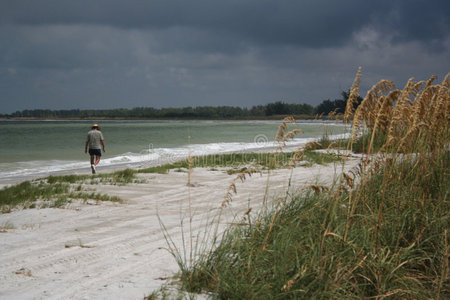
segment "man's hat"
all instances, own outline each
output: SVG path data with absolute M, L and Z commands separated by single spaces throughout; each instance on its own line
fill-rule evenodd
M 91 128 L 92 129 L 93 129 L 95 128 L 100 129 L 100 126 L 96 123 L 92 125 Z

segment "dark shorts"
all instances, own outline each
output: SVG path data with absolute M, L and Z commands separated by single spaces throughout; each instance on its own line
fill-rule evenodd
M 92 157 L 92 155 L 99 156 L 99 158 L 102 154 L 101 153 L 101 149 L 89 149 L 89 153 Z

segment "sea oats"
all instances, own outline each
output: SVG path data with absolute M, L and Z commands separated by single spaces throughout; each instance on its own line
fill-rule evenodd
M 344 172 L 342 173 L 347 184 L 350 188 L 353 188 L 354 186 L 354 179 L 349 175 Z
M 406 147 L 407 145 L 413 141 L 414 141 L 413 137 L 420 129 L 421 128 L 426 127 L 424 128 L 429 128 L 429 125 L 423 122 L 421 122 L 416 124 L 408 130 L 408 131 L 403 137 L 400 141 L 399 147 L 399 151 L 404 152 L 408 152 L 408 147 Z
M 296 123 L 295 119 L 291 116 L 289 116 L 284 118 L 282 122 L 279 126 L 277 132 L 275 136 L 275 141 L 279 142 L 278 143 L 278 146 L 276 152 L 277 153 L 281 152 L 285 145 L 286 145 L 286 141 L 289 139 L 293 139 L 298 133 L 303 133 L 303 129 L 294 129 L 290 131 L 287 132 L 287 131 L 289 127 L 288 123 Z
M 408 119 L 411 115 L 411 109 L 412 107 L 407 101 L 413 92 L 413 88 L 414 82 L 413 78 L 410 78 L 403 89 L 395 102 L 395 105 L 392 110 L 392 116 L 387 132 L 389 142 L 393 142 L 398 132 L 402 132 L 406 130 L 407 126 Z M 405 121 L 405 117 L 407 118 Z
M 355 112 L 352 127 L 352 139 L 356 138 L 360 133 L 362 124 L 365 124 L 368 128 L 372 130 L 375 125 L 380 112 L 382 108 L 382 104 L 387 100 L 383 98 L 383 94 L 387 93 L 390 89 L 395 88 L 395 84 L 391 81 L 387 80 L 383 80 L 372 86 L 372 87 L 367 93 L 361 104 L 358 107 Z
M 251 168 L 253 169 L 246 169 L 238 174 L 229 186 L 226 194 L 224 200 L 221 205 L 222 207 L 226 207 L 228 205 L 232 202 L 232 195 L 237 193 L 236 183 L 240 180 L 242 182 L 244 182 L 247 178 L 247 176 L 251 177 L 251 175 L 255 173 L 260 173 L 261 175 L 261 170 L 260 170 L 256 168 Z
M 300 192 L 308 189 L 312 189 L 315 193 L 317 195 L 318 195 L 323 192 L 331 190 L 330 189 L 330 187 L 324 185 L 310 184 L 312 185 L 305 186 L 298 190 Z
M 361 78 L 361 67 L 359 67 L 358 70 L 357 74 L 352 85 L 349 96 L 347 100 L 347 102 L 344 117 L 344 121 L 348 123 L 350 119 L 353 115 L 355 110 L 354 105 L 358 100 L 359 94 L 359 90 Z
M 320 142 L 310 141 L 312 142 L 308 142 L 305 146 L 304 149 L 307 150 L 313 150 L 322 148 L 322 144 L 318 143 Z
M 287 141 L 289 139 L 293 139 L 298 133 L 302 133 L 305 132 L 301 129 L 294 129 L 292 130 L 287 133 L 286 133 L 285 137 L 285 141 Z
M 441 84 L 441 85 L 447 87 L 445 88 L 450 88 L 450 71 L 445 77 L 442 83 Z
M 290 161 L 289 162 L 289 166 L 291 167 L 295 167 L 296 163 L 302 161 L 303 159 L 303 150 L 300 148 L 298 148 L 293 155 Z

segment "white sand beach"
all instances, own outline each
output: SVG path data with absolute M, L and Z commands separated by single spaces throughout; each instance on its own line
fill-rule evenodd
M 217 215 L 229 186 L 237 175 L 229 175 L 223 170 L 211 170 L 204 168 L 195 168 L 191 174 L 191 186 L 187 185 L 189 173 L 172 171 L 167 174 L 138 174 L 146 183 L 135 183 L 122 186 L 108 185 L 85 185 L 86 189 L 121 197 L 124 203 L 75 201 L 63 208 L 53 208 L 18 210 L 0 216 L 0 299 L 141 299 L 169 281 L 178 269 L 177 263 L 166 249 L 167 245 L 161 226 L 159 218 L 176 244 L 181 248 L 183 233 L 188 242 L 191 229 L 194 237 L 212 228 L 208 223 Z M 261 175 L 255 173 L 245 181 L 236 183 L 237 192 L 220 221 L 226 225 L 235 219 L 240 221 L 250 206 L 252 215 L 256 215 L 263 199 L 268 176 L 266 172 Z M 329 164 L 293 168 L 290 192 L 309 184 L 329 184 L 342 170 L 342 164 Z M 269 180 L 269 200 L 285 194 L 291 170 L 281 169 L 272 171 Z M 356 157 L 349 157 L 344 169 L 354 168 L 360 159 Z

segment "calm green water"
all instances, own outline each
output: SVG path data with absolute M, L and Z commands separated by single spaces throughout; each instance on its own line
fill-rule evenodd
M 257 121 L 101 121 L 100 126 L 105 139 L 106 152 L 102 158 L 102 164 L 107 165 L 130 162 L 130 163 L 158 159 L 172 155 L 182 155 L 190 151 L 196 155 L 220 153 L 250 149 L 255 149 L 273 146 L 273 140 L 280 122 Z M 83 152 L 87 133 L 93 122 L 79 121 L 0 121 L 0 178 L 16 175 L 30 174 L 44 169 L 48 172 L 80 167 L 86 163 L 88 156 Z M 299 144 L 314 138 L 320 137 L 326 132 L 332 135 L 341 134 L 345 132 L 343 125 L 318 123 L 303 123 L 291 125 L 290 129 L 299 128 L 304 130 L 304 134 L 299 134 L 293 142 Z

